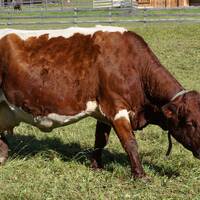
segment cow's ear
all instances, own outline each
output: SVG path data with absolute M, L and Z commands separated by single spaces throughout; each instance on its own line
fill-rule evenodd
M 173 103 L 168 103 L 168 104 L 163 106 L 162 109 L 164 116 L 169 119 L 176 118 L 177 116 L 177 109 L 176 105 L 172 104 Z

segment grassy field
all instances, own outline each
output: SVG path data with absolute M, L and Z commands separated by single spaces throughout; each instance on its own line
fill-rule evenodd
M 52 133 L 42 133 L 37 129 L 26 124 L 22 124 L 16 128 L 14 136 L 9 136 L 10 148 L 10 157 L 8 161 L 4 166 L 0 167 L 0 200 L 39 200 L 84 199 L 93 200 L 100 199 L 104 200 L 125 199 L 145 199 L 149 200 L 160 199 L 185 199 L 200 200 L 200 161 L 194 158 L 190 153 L 174 140 L 173 150 L 171 155 L 167 158 L 164 156 L 167 149 L 167 137 L 166 133 L 156 126 L 150 126 L 142 131 L 138 131 L 136 135 L 139 145 L 139 150 L 143 165 L 146 172 L 151 178 L 151 182 L 145 183 L 139 180 L 134 180 L 130 178 L 130 166 L 126 156 L 114 132 L 112 132 L 109 143 L 104 152 L 104 156 L 105 170 L 96 172 L 90 169 L 90 163 L 89 159 L 94 142 L 95 120 L 88 118 L 73 125 L 54 130 Z M 200 24 L 156 24 L 140 25 L 128 24 L 127 28 L 138 33 L 144 37 L 161 61 L 181 83 L 185 88 L 199 90 L 200 86 Z

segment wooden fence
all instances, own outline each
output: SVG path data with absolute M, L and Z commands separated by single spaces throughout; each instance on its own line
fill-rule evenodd
M 21 10 L 14 10 L 12 5 L 4 7 L 0 5 L 0 28 L 38 28 L 38 26 L 44 27 L 48 26 L 50 28 L 55 27 L 64 27 L 78 25 L 110 24 L 138 23 L 170 23 L 175 22 L 184 23 L 200 23 L 200 7 L 180 9 L 181 8 L 171 9 L 138 9 L 136 4 L 132 1 L 127 0 L 125 4 L 119 6 L 115 6 L 111 5 L 103 7 L 99 6 L 94 6 L 93 1 L 87 2 L 80 2 L 80 4 L 75 4 L 67 5 L 61 0 L 50 4 L 43 0 L 42 4 L 23 5 Z

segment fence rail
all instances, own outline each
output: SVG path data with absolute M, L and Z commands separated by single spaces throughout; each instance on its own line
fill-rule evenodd
M 94 24 L 100 24 L 98 23 L 105 24 L 110 24 L 108 25 L 115 24 L 121 24 L 138 23 L 169 23 L 173 22 L 186 23 L 200 23 L 200 20 L 180 19 L 179 20 L 175 19 L 167 19 L 153 20 L 150 19 L 146 20 L 123 20 L 115 21 L 117 20 L 103 21 L 103 19 L 100 23 L 99 20 L 88 20 L 87 22 L 83 21 L 67 21 L 51 22 L 36 22 L 38 23 L 32 22 L 25 22 L 24 21 L 23 26 L 29 27 L 30 26 L 36 27 L 34 26 L 51 25 L 68 25 L 75 24 L 73 25 L 84 24 L 89 24 L 87 25 Z M 14 26 L 21 26 L 22 24 L 23 23 L 19 23 L 15 22 L 17 23 L 12 24 L 14 23 L 6 24 L 8 26 L 16 25 Z M 4 23 L 0 23 L 0 26 L 4 26 L 5 25 Z
M 22 5 L 22 10 L 14 10 L 12 5 L 5 6 L 0 6 L 0 27 L 12 27 L 19 26 L 23 28 L 28 27 L 41 25 L 47 25 L 52 28 L 55 25 L 63 25 L 70 26 L 68 25 L 89 24 L 112 24 L 135 23 L 173 23 L 177 22 L 182 23 L 200 23 L 200 7 L 169 9 L 138 9 L 134 0 L 123 0 L 127 3 L 116 6 L 110 5 L 112 6 L 104 7 L 99 6 L 95 7 L 93 1 L 88 2 L 89 0 L 82 2 L 75 0 L 69 4 L 67 4 L 62 0 L 53 0 L 57 3 L 48 3 L 47 0 L 43 0 L 41 4 Z M 107 1 L 112 2 L 109 0 L 100 0 L 103 2 Z

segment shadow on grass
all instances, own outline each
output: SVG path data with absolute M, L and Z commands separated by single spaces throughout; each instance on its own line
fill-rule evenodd
M 180 176 L 180 174 L 176 169 L 175 171 L 172 167 L 166 166 L 158 165 L 154 163 L 149 163 L 151 162 L 144 161 L 143 164 L 147 166 L 148 166 L 148 168 L 156 174 L 158 174 L 160 176 L 167 176 L 169 179 L 172 178 Z
M 13 134 L 15 135 L 7 135 L 8 143 L 9 141 L 10 155 L 13 158 L 22 159 L 25 157 L 29 158 L 37 154 L 41 154 L 46 160 L 52 160 L 55 156 L 59 156 L 63 161 L 69 161 L 74 160 L 82 164 L 87 164 L 88 159 L 91 157 L 92 149 L 85 148 L 81 147 L 80 143 L 63 143 L 60 139 L 55 137 L 53 138 L 47 138 L 40 140 L 33 136 L 29 136 L 19 135 Z M 121 153 L 115 152 L 111 153 L 105 149 L 103 153 L 103 161 L 107 171 L 113 171 L 114 167 L 111 163 L 116 163 L 122 166 L 128 166 L 130 165 L 128 161 L 127 155 L 125 153 Z M 175 177 L 181 175 L 171 167 L 161 166 L 144 160 L 143 163 L 145 165 L 156 174 L 160 176 L 167 176 L 168 178 Z M 145 157 L 144 153 L 141 157 Z

